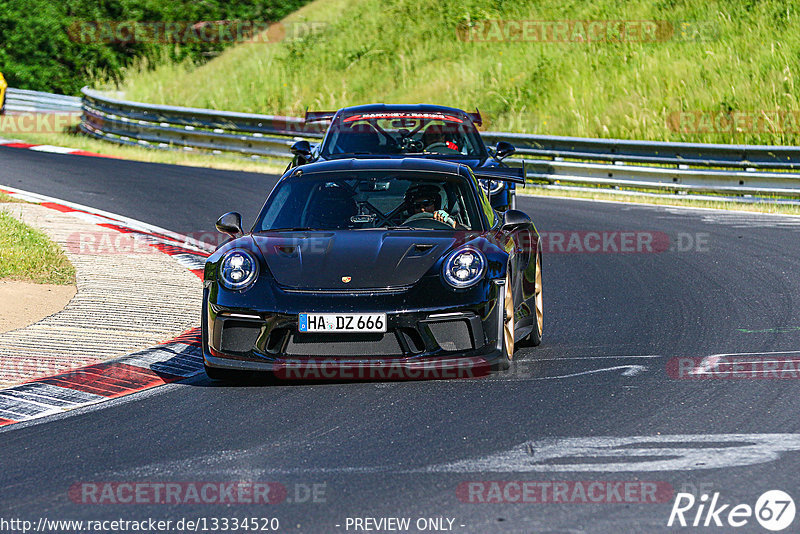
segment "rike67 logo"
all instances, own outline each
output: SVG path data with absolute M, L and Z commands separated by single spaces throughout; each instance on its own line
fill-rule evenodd
M 702 494 L 698 500 L 692 493 L 678 493 L 671 511 L 667 526 L 696 527 L 722 526 L 739 527 L 747 525 L 753 517 L 764 528 L 771 531 L 783 531 L 793 523 L 796 511 L 795 504 L 791 496 L 780 490 L 771 490 L 762 494 L 757 500 L 754 507 L 744 503 L 733 506 L 729 503 L 723 504 L 719 501 L 720 493 L 715 491 L 709 502 L 709 494 Z

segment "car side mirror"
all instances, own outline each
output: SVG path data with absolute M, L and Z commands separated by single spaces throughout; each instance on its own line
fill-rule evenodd
M 502 231 L 508 233 L 526 228 L 531 224 L 531 219 L 527 214 L 519 210 L 509 209 L 503 213 Z
M 243 235 L 241 224 L 241 215 L 236 212 L 229 212 L 222 215 L 216 222 L 216 229 L 221 233 L 229 235 L 231 238 L 235 239 Z
M 312 156 L 312 151 L 310 143 L 306 140 L 300 140 L 295 143 L 291 146 L 290 151 L 298 158 L 306 162 L 310 160 Z
M 516 152 L 516 148 L 512 144 L 505 141 L 499 141 L 496 146 L 495 153 L 495 157 L 497 160 L 501 160 Z

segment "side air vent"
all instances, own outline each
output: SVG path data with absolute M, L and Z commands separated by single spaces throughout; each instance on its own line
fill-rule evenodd
M 427 255 L 433 249 L 434 245 L 430 244 L 413 244 L 407 253 L 407 257 L 419 257 Z
M 280 255 L 286 257 L 296 257 L 298 254 L 298 245 L 275 245 L 275 251 Z

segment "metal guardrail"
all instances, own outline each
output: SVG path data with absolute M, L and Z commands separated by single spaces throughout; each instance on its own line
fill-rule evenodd
M 59 95 L 43 92 L 18 89 L 10 87 L 6 91 L 6 98 L 5 111 L 21 113 L 27 112 L 34 113 L 73 112 L 80 112 L 82 108 L 82 98 Z
M 778 169 L 785 170 L 800 169 L 800 147 L 788 146 L 708 144 L 566 137 L 497 132 L 486 132 L 481 135 L 489 145 L 502 140 L 515 144 L 518 154 L 549 158 L 567 158 L 622 163 L 632 163 L 718 167 Z
M 718 193 L 732 195 L 764 195 L 800 197 L 800 174 L 789 172 L 759 172 L 740 170 L 726 170 L 716 169 L 651 167 L 636 165 L 613 165 L 582 162 L 553 161 L 540 163 L 534 160 L 526 160 L 527 177 L 553 183 L 565 183 L 619 188 L 656 189 L 686 192 Z
M 800 197 L 800 172 L 790 172 L 800 169 L 800 147 L 677 143 L 565 137 L 499 132 L 482 132 L 483 139 L 489 146 L 504 140 L 517 146 L 517 153 L 506 161 L 512 165 L 521 165 L 521 158 L 525 157 L 528 179 L 542 182 L 742 195 L 768 195 Z M 299 138 L 315 142 L 323 137 L 326 125 L 322 123 L 307 124 L 300 118 L 219 111 L 204 109 L 157 105 L 120 100 L 88 88 L 82 89 L 83 99 L 8 88 L 7 110 L 45 112 L 82 110 L 81 130 L 91 136 L 116 143 L 161 148 L 199 149 L 220 153 L 225 152 L 255 157 L 290 158 L 289 147 Z
M 172 147 L 195 148 L 217 152 L 233 152 L 247 155 L 284 158 L 290 156 L 289 148 L 298 138 L 322 139 L 326 127 L 320 124 L 306 125 L 305 121 L 299 118 L 216 111 L 204 109 L 166 106 L 124 101 L 108 97 L 99 92 L 84 87 L 83 116 L 80 128 L 87 134 L 113 142 L 167 148 Z

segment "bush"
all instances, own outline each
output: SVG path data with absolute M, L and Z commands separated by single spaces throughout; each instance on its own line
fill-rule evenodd
M 228 2 L 221 0 L 205 0 L 201 2 L 185 0 L 113 0 L 106 2 L 96 2 L 92 0 L 0 0 L 0 70 L 11 87 L 77 95 L 82 86 L 89 84 L 96 78 L 114 81 L 119 79 L 123 68 L 142 58 L 152 65 L 164 60 L 202 62 L 220 52 L 228 43 L 201 43 L 181 44 L 81 42 L 74 31 L 78 24 L 94 21 L 126 21 L 167 22 L 239 20 L 277 21 L 304 4 L 308 0 L 251 0 Z

